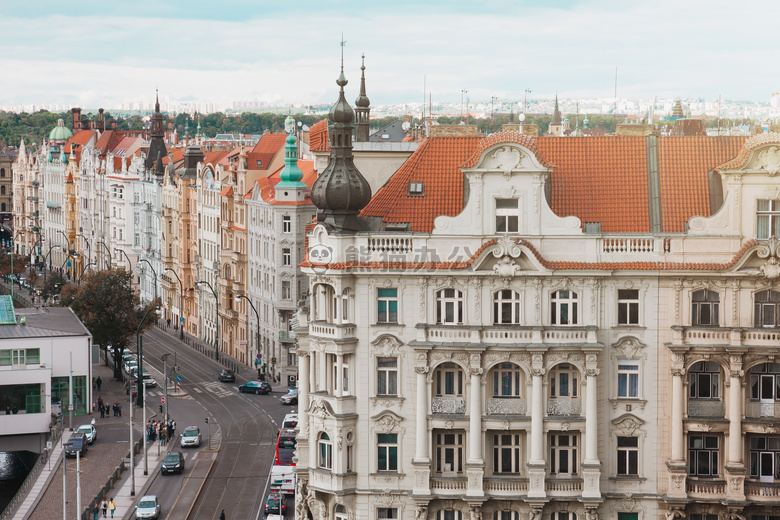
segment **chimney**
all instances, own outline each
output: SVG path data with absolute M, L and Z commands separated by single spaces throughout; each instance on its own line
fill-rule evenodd
M 111 124 L 111 128 L 112 130 L 116 130 L 116 125 L 117 125 L 116 121 L 112 121 Z
M 72 107 L 73 123 L 73 129 L 74 133 L 79 130 L 81 130 L 81 108 L 74 107 L 73 109 Z
M 104 113 L 104 109 L 103 108 L 99 108 L 98 125 L 98 130 L 102 132 L 104 131 L 105 127 Z

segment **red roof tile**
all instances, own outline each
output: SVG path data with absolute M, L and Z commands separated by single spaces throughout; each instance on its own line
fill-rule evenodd
M 104 156 L 110 151 L 114 150 L 118 143 L 123 140 L 123 136 L 118 135 L 115 131 L 109 130 L 103 133 L 97 141 L 94 146 L 94 148 L 100 151 L 100 155 Z
M 288 134 L 283 133 L 277 134 L 271 133 L 267 133 L 262 135 L 259 141 L 251 151 L 253 153 L 258 153 L 262 154 L 267 153 L 274 155 L 285 145 L 286 139 Z
M 503 143 L 517 143 L 527 148 L 534 153 L 542 165 L 549 167 L 555 166 L 549 163 L 539 151 L 536 146 L 535 141 L 532 137 L 515 132 L 497 132 L 486 137 L 481 140 L 477 148 L 468 161 L 461 166 L 464 168 L 469 168 L 475 166 L 483 153 L 486 149 L 496 144 Z
M 204 157 L 203 164 L 217 164 L 222 158 L 230 153 L 230 151 L 210 151 L 208 152 L 204 152 Z
M 323 119 L 310 127 L 309 136 L 310 150 L 313 152 L 330 152 L 328 132 L 328 119 Z
M 752 150 L 759 146 L 770 143 L 780 143 L 780 134 L 776 133 L 762 133 L 751 137 L 744 141 L 744 145 L 737 156 L 731 160 L 717 167 L 718 171 L 722 170 L 737 169 L 741 168 L 746 165 Z
M 222 196 L 233 196 L 234 194 L 233 187 L 231 186 L 229 186 L 225 188 L 219 193 Z
M 663 137 L 659 139 L 659 160 L 662 206 L 663 231 L 674 233 L 684 232 L 686 222 L 693 216 L 710 216 L 709 187 L 708 172 L 739 154 L 742 147 L 746 142 L 746 137 L 738 136 L 704 137 L 681 136 L 679 137 Z

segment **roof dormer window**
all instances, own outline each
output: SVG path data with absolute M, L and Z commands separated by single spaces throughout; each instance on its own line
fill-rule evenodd
M 518 199 L 496 199 L 496 233 L 514 233 L 518 232 L 519 210 Z
M 408 187 L 408 196 L 424 196 L 424 183 L 420 182 L 409 182 Z

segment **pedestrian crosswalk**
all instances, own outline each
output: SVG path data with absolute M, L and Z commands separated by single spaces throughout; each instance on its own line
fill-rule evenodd
M 230 396 L 235 394 L 235 389 L 231 386 L 227 386 L 223 383 L 219 382 L 205 382 L 201 384 L 208 392 L 212 393 L 221 398 Z

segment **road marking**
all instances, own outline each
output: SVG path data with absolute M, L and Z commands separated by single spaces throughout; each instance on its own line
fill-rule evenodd
M 224 384 L 217 382 L 204 382 L 202 384 L 208 392 L 212 393 L 221 398 L 230 396 L 234 394 L 233 390 L 230 389 L 233 387 L 225 387 Z
M 194 388 L 192 389 L 198 393 L 203 393 L 203 392 L 200 388 L 196 387 L 192 387 Z

